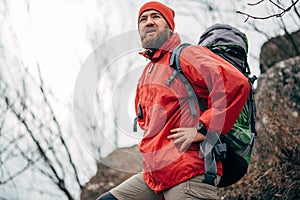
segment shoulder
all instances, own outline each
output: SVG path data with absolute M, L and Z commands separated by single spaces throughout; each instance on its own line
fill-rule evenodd
M 202 62 L 206 60 L 212 60 L 216 59 L 216 57 L 214 53 L 210 51 L 207 47 L 203 46 L 193 45 L 192 45 L 185 47 L 181 52 L 180 56 L 180 60 L 182 60 L 182 62 L 198 62 L 196 63 Z
M 204 58 L 208 56 L 210 57 L 214 55 L 213 52 L 210 51 L 207 47 L 203 46 L 194 45 L 190 45 L 186 47 L 182 50 L 181 55 L 181 57 L 204 57 Z
M 188 45 L 184 48 L 185 53 L 186 52 L 193 53 L 193 52 L 197 52 L 210 51 L 207 47 L 203 46 L 195 45 L 190 45 L 192 44 Z

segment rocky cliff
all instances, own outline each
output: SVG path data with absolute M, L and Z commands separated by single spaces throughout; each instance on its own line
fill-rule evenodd
M 255 96 L 257 104 L 257 129 L 258 135 L 256 143 L 256 147 L 249 171 L 248 175 L 234 185 L 222 190 L 223 199 L 300 199 L 300 97 L 300 56 L 296 49 L 300 48 L 300 31 L 288 36 L 282 36 L 272 39 L 263 45 L 260 58 L 261 62 L 261 74 L 258 80 L 258 86 L 255 92 Z M 126 173 L 111 169 L 100 163 L 99 162 L 97 174 L 84 187 L 81 197 L 81 199 L 95 199 L 98 195 L 121 182 L 133 174 Z M 139 167 L 138 160 L 129 163 L 122 155 L 122 150 L 117 150 L 106 159 L 116 159 L 121 163 L 127 163 L 133 167 Z M 134 146 L 133 150 L 136 150 Z

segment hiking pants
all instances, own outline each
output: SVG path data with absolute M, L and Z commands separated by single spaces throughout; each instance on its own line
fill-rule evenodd
M 151 190 L 148 186 L 144 181 L 141 173 L 138 173 L 122 183 L 108 192 L 99 197 L 98 200 L 116 200 L 114 199 L 121 200 L 159 200 L 163 199 L 168 200 L 194 200 L 198 199 L 201 200 L 216 199 L 220 199 L 218 194 L 217 187 L 212 186 L 208 184 L 202 183 L 204 175 L 200 175 L 192 178 L 173 187 L 161 192 L 160 194 L 157 194 Z M 219 181 L 221 176 L 217 176 L 217 184 Z

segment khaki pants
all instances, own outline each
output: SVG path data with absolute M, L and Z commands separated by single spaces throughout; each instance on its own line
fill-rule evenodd
M 201 182 L 203 181 L 204 175 L 199 175 L 177 185 L 162 192 L 165 200 L 193 200 L 200 199 L 200 200 L 204 199 L 208 200 L 209 199 L 220 199 L 217 194 L 217 187 L 215 187 Z M 147 185 L 144 181 L 141 173 L 139 173 L 130 178 L 115 188 L 110 191 L 118 200 L 159 200 L 159 195 L 153 192 Z M 218 175 L 217 179 L 217 183 L 219 182 L 220 178 Z

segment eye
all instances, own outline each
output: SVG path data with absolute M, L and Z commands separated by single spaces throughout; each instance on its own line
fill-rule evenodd
M 156 19 L 160 18 L 160 16 L 158 15 L 154 15 L 153 18 Z
M 146 19 L 146 17 L 141 17 L 139 23 L 140 21 L 140 23 L 145 21 Z

